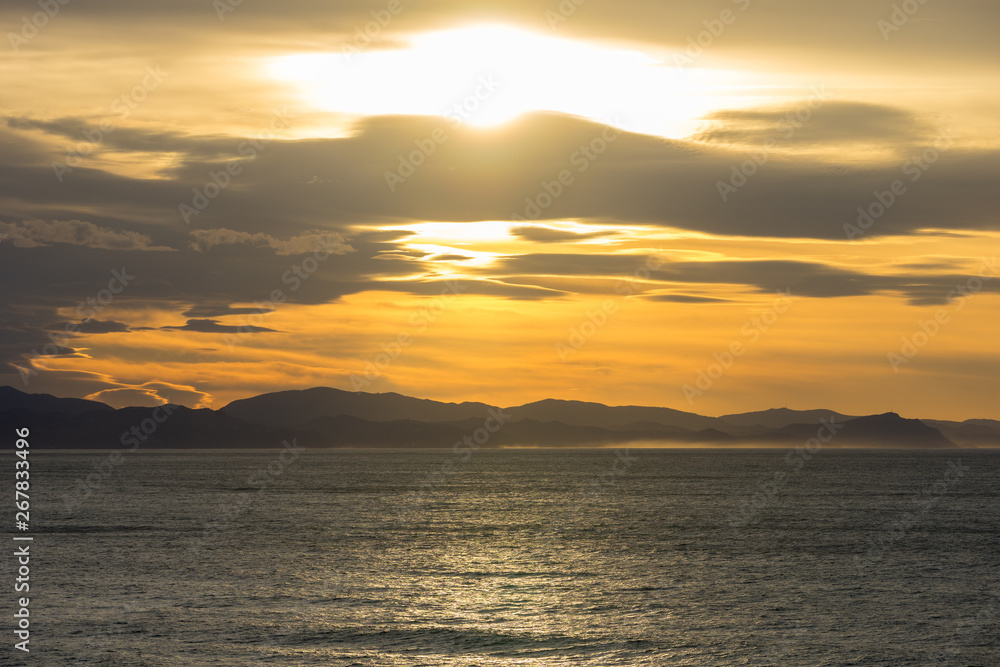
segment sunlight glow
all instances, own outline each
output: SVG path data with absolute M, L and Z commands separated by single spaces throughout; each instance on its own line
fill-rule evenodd
M 487 242 L 509 241 L 511 237 L 510 229 L 519 223 L 504 221 L 479 221 L 475 222 L 425 222 L 382 228 L 388 231 L 403 230 L 415 233 L 407 239 L 407 245 L 411 245 L 415 242 L 434 244 L 447 241 L 450 246 L 465 246 Z
M 529 111 L 548 110 L 583 116 L 632 131 L 674 137 L 690 135 L 704 114 L 721 106 L 741 106 L 747 98 L 748 76 L 740 72 L 673 66 L 634 50 L 614 49 L 585 42 L 545 36 L 505 26 L 489 25 L 416 35 L 409 40 L 409 49 L 369 50 L 356 53 L 294 54 L 269 61 L 268 72 L 275 79 L 298 86 L 307 105 L 328 111 L 358 115 L 439 115 L 476 126 L 497 126 Z

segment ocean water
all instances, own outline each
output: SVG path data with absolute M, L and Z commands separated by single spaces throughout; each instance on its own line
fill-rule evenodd
M 107 453 L 32 453 L 32 652 L 23 664 L 154 666 L 195 665 L 533 666 L 550 665 L 1000 665 L 1000 452 L 611 450 L 395 451 L 314 451 L 136 452 L 110 463 Z M 10 557 L 1 559 L 8 582 L 14 570 Z M 88 494 L 79 485 L 90 474 Z

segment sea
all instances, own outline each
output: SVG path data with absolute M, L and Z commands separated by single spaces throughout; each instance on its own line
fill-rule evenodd
M 857 666 L 1000 666 L 1000 451 L 617 449 L 306 450 L 293 446 L 279 450 L 31 452 L 31 530 L 4 529 L 10 552 L 13 535 L 30 535 L 30 655 L 16 650 L 10 614 L 16 597 L 6 585 L 7 642 L 0 663 L 14 665 L 215 666 L 274 665 L 397 666 Z M 16 575 L 11 555 L 0 559 L 7 583 Z M 13 471 L 13 455 L 2 456 Z

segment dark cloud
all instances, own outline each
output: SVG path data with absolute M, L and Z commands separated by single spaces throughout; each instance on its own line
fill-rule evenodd
M 67 244 L 95 248 L 126 250 L 147 250 L 156 251 L 171 250 L 166 247 L 153 245 L 150 237 L 133 231 L 118 231 L 98 226 L 92 222 L 75 220 L 30 220 L 14 223 L 0 222 L 0 231 L 5 239 L 20 247 L 31 247 L 56 244 Z
M 784 260 L 747 260 L 663 262 L 649 257 L 651 263 L 660 262 L 659 268 L 649 270 L 650 279 L 659 283 L 713 285 L 749 287 L 763 293 L 790 292 L 793 297 L 829 298 L 886 294 L 903 296 L 913 305 L 931 305 L 944 304 L 961 293 L 957 290 L 977 274 L 892 275 L 872 274 L 815 262 Z M 646 257 L 611 255 L 550 254 L 532 254 L 505 258 L 498 270 L 517 274 L 522 281 L 525 275 L 570 275 L 603 277 L 633 282 L 636 268 L 649 265 Z M 983 283 L 982 292 L 1000 292 L 1000 280 L 991 279 Z M 1000 269 L 993 265 L 984 269 L 990 276 L 1000 276 Z
M 196 306 L 188 309 L 182 313 L 183 316 L 193 318 L 215 318 L 233 315 L 241 315 L 260 314 L 263 312 L 273 312 L 274 308 L 267 308 L 263 309 L 256 307 L 233 307 L 227 304 L 220 305 L 210 305 Z
M 720 303 L 731 302 L 730 299 L 680 294 L 658 294 L 645 297 L 650 300 L 657 301 L 680 303 L 689 303 L 693 304 L 700 303 Z
M 586 233 L 580 233 L 541 226 L 524 226 L 511 229 L 511 233 L 526 240 L 541 243 L 564 242 L 578 241 L 595 238 L 600 238 L 615 235 L 614 231 L 606 231 Z
M 942 257 L 926 255 L 917 261 L 904 262 L 898 265 L 899 269 L 919 271 L 954 271 L 959 269 L 966 264 L 968 260 L 964 258 L 952 257 Z
M 170 151 L 181 152 L 198 159 L 209 161 L 218 161 L 238 157 L 237 148 L 241 140 L 225 135 L 198 136 L 169 130 L 154 131 L 116 124 L 112 132 L 100 132 L 101 139 L 99 143 L 89 142 L 93 150 L 99 153 L 111 150 L 130 152 L 160 153 Z M 6 126 L 16 130 L 37 130 L 78 143 L 87 142 L 86 133 L 94 133 L 106 117 L 89 118 L 67 117 L 52 119 L 42 119 L 27 117 L 7 117 Z
M 593 3 L 563 18 L 558 2 L 546 6 L 529 0 L 423 0 L 418 10 L 404 2 L 402 11 L 385 30 L 379 30 L 373 48 L 395 45 L 407 33 L 486 21 L 513 23 L 542 33 L 557 31 L 560 36 L 607 39 L 609 35 L 621 42 L 648 42 L 682 52 L 727 8 L 735 17 L 716 40 L 709 32 L 710 47 L 696 53 L 696 63 L 706 50 L 713 58 L 752 56 L 779 66 L 794 66 L 872 68 L 874 62 L 883 68 L 909 71 L 946 70 L 958 64 L 984 68 L 1000 58 L 994 27 L 1000 20 L 1000 10 L 995 3 L 967 0 L 920 5 L 918 20 L 911 20 L 887 43 L 877 21 L 890 18 L 894 7 L 865 0 L 844 0 L 836 4 L 739 0 L 712 5 L 674 0 L 624 0 L 614 3 Z M 91 49 L 106 51 L 111 34 L 116 43 L 169 53 L 180 46 L 213 45 L 223 49 L 255 39 L 268 47 L 287 50 L 309 48 L 337 51 L 354 41 L 356 32 L 373 20 L 371 12 L 386 5 L 359 0 L 344 0 L 333 5 L 319 0 L 287 0 L 281 3 L 226 3 L 234 11 L 218 14 L 214 4 L 200 0 L 178 0 L 167 3 L 132 2 L 128 0 L 95 0 L 61 13 L 49 31 L 72 30 L 75 37 L 88 40 Z M 13 26 L 38 8 L 15 0 L 2 0 L 0 11 L 7 25 Z
M 433 258 L 434 261 L 466 261 L 472 259 L 472 257 L 463 255 L 449 254 L 443 254 L 441 255 L 435 255 Z
M 45 148 L 36 140 L 21 133 L 9 131 L 0 126 L 0 155 L 2 159 L 0 166 L 25 166 L 31 164 L 38 164 Z
M 278 331 L 270 328 L 248 325 L 223 325 L 212 319 L 189 319 L 184 326 L 165 326 L 160 329 L 167 330 L 188 331 L 202 333 L 246 333 L 269 332 L 277 333 Z
M 340 234 L 318 231 L 297 236 L 287 240 L 278 239 L 268 234 L 240 232 L 224 228 L 222 229 L 194 230 L 191 234 L 193 240 L 191 246 L 202 253 L 216 246 L 237 245 L 274 249 L 278 255 L 307 255 L 314 253 L 341 255 L 355 251 Z
M 12 208 L 35 211 L 97 210 L 105 216 L 123 219 L 125 211 L 170 230 L 224 230 L 247 239 L 296 236 L 323 230 L 344 233 L 355 224 L 407 220 L 461 221 L 524 218 L 584 219 L 660 225 L 716 234 L 765 237 L 847 239 L 846 225 L 856 225 L 860 208 L 866 209 L 898 179 L 906 190 L 866 231 L 866 237 L 912 233 L 924 229 L 979 230 L 1000 228 L 994 212 L 1000 201 L 994 174 L 1000 172 L 1000 153 L 955 148 L 938 153 L 927 171 L 915 167 L 910 158 L 938 150 L 929 144 L 914 146 L 899 158 L 877 165 L 835 165 L 812 155 L 773 155 L 743 184 L 722 194 L 725 183 L 743 183 L 736 171 L 748 160 L 747 152 L 615 131 L 587 120 L 556 114 L 532 114 L 506 128 L 491 132 L 451 127 L 442 119 L 419 117 L 378 117 L 359 124 L 356 134 L 347 138 L 271 142 L 238 176 L 185 224 L 179 206 L 198 204 L 196 189 L 204 189 L 218 165 L 187 157 L 172 169 L 170 180 L 132 179 L 89 168 L 77 168 L 56 188 L 51 168 L 0 169 L 0 190 L 8 193 Z M 387 173 L 399 170 L 420 142 L 442 127 L 449 138 L 404 181 L 387 184 Z M 591 144 L 604 150 L 590 159 L 586 151 Z M 557 183 L 560 173 L 572 178 L 568 186 Z
M 237 328 L 211 321 L 225 316 L 269 312 L 285 305 L 334 303 L 343 296 L 373 290 L 435 296 L 452 288 L 448 282 L 411 277 L 423 267 L 412 258 L 391 258 L 396 246 L 378 239 L 393 238 L 382 234 L 360 233 L 350 240 L 352 251 L 324 256 L 313 253 L 282 255 L 269 245 L 219 244 L 200 252 L 190 248 L 190 236 L 179 235 L 175 252 L 141 252 L 67 245 L 27 247 L 0 244 L 0 282 L 8 292 L 0 307 L 0 364 L 22 363 L 47 349 L 52 354 L 52 335 L 61 347 L 78 334 L 98 333 L 85 327 L 54 331 L 49 328 L 62 311 L 76 312 L 81 321 L 89 317 L 103 320 L 118 307 L 172 310 L 195 322 L 176 327 L 177 331 L 231 332 Z M 462 281 L 459 293 L 486 295 L 516 299 L 536 299 L 563 293 L 532 285 L 510 285 L 487 278 Z M 75 349 L 58 347 L 58 354 L 75 355 Z M 119 322 L 105 327 L 129 326 Z
M 784 106 L 772 109 L 726 110 L 712 113 L 705 117 L 710 127 L 693 137 L 700 141 L 743 144 L 762 146 L 770 139 L 782 145 L 805 144 L 809 145 L 826 144 L 842 145 L 853 142 L 875 143 L 887 145 L 933 140 L 934 130 L 910 112 L 902 109 L 866 103 L 833 101 L 823 102 L 815 101 L 815 109 L 806 104 Z
M 57 331 L 73 331 L 83 334 L 92 334 L 129 332 L 129 325 L 121 322 L 111 321 L 102 321 L 94 319 L 88 319 L 81 322 L 59 322 L 49 325 L 46 329 Z

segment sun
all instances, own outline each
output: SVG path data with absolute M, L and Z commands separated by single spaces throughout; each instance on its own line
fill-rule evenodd
M 544 35 L 505 25 L 481 25 L 410 36 L 404 48 L 355 50 L 347 52 L 294 54 L 273 59 L 267 66 L 271 77 L 296 86 L 308 107 L 357 116 L 400 114 L 445 116 L 477 127 L 497 126 L 530 111 L 556 111 L 585 117 L 628 130 L 666 136 L 687 136 L 702 116 L 723 103 L 731 107 L 746 82 L 745 74 L 732 71 L 677 67 L 639 51 Z

